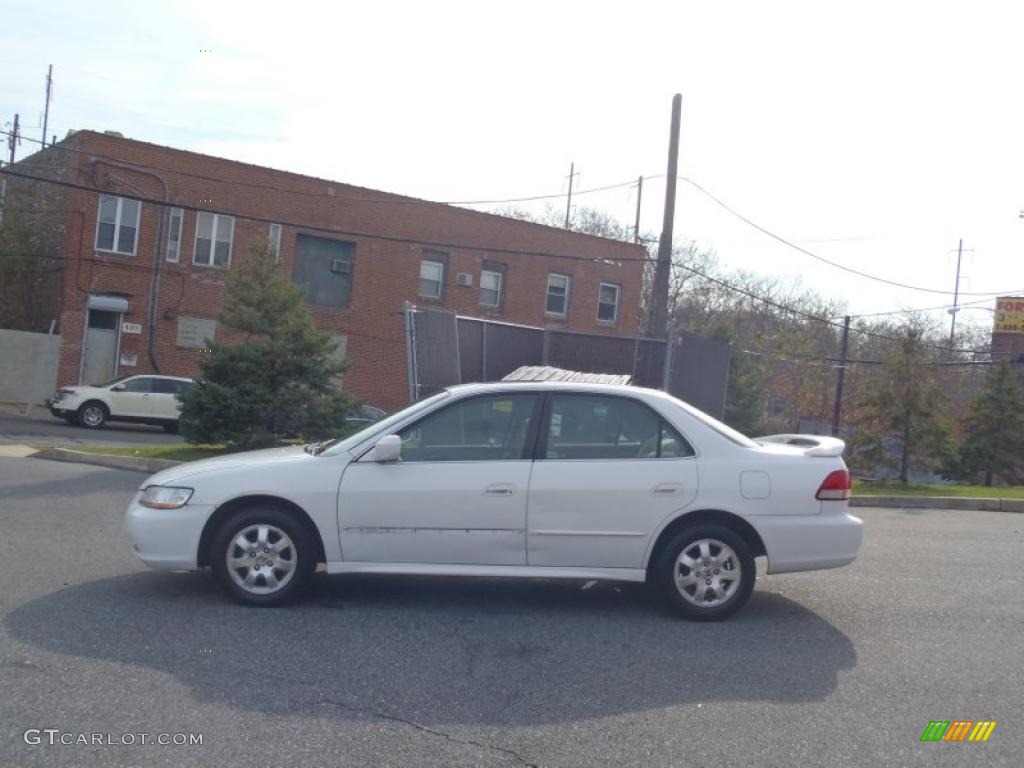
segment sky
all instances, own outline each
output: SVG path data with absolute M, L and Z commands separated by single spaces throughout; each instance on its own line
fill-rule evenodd
M 845 303 L 852 314 L 951 304 L 958 242 L 963 239 L 962 293 L 1024 291 L 1024 47 L 1019 42 L 1024 12 L 1005 2 L 600 2 L 275 2 L 0 2 L 0 126 L 20 112 L 25 136 L 40 139 L 47 64 L 54 64 L 54 87 L 48 132 L 62 138 L 69 129 L 117 130 L 129 137 L 432 200 L 469 202 L 565 193 L 570 163 L 575 163 L 579 191 L 665 174 L 672 94 L 683 94 L 679 171 L 748 219 L 823 258 L 889 280 L 939 292 L 893 287 L 828 266 L 753 229 L 685 182 L 678 185 L 675 235 L 715 251 L 724 266 L 790 279 Z M 637 190 L 626 187 L 574 196 L 574 203 L 600 208 L 632 225 Z M 644 184 L 640 229 L 660 232 L 665 178 Z M 991 313 L 969 310 L 960 319 L 988 324 Z M 961 301 L 995 305 L 985 296 L 963 295 Z

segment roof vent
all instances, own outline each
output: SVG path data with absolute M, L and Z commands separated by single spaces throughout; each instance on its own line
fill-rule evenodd
M 105 135 L 120 138 L 124 138 L 124 136 L 121 132 L 112 130 L 105 130 L 104 133 Z

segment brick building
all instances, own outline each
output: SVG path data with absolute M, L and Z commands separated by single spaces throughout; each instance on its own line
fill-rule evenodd
M 317 325 L 335 334 L 350 365 L 343 386 L 367 402 L 391 410 L 407 402 L 403 302 L 444 307 L 462 314 L 559 329 L 626 335 L 637 333 L 644 251 L 640 246 L 127 139 L 117 134 L 79 131 L 14 165 L 11 171 L 59 183 L 43 183 L 11 177 L 12 194 L 21 193 L 53 238 L 47 254 L 61 267 L 54 292 L 41 299 L 41 312 L 55 320 L 62 340 L 58 383 L 86 382 L 139 372 L 195 376 L 206 338 L 225 339 L 216 321 L 223 299 L 224 267 L 246 257 L 253 238 L 266 235 L 277 249 L 281 268 L 306 290 Z

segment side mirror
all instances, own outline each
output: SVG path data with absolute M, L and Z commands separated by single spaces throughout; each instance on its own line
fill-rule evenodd
M 118 392 L 122 392 L 126 390 L 126 386 L 122 384 L 118 384 L 111 387 L 111 391 Z
M 401 458 L 401 438 L 397 435 L 392 434 L 381 438 L 374 446 L 372 455 L 372 459 L 377 462 L 394 462 Z

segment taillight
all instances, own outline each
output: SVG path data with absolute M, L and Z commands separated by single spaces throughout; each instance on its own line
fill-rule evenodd
M 844 469 L 831 472 L 822 483 L 817 492 L 815 498 L 819 500 L 844 500 L 849 499 L 851 487 L 851 479 L 849 471 Z

